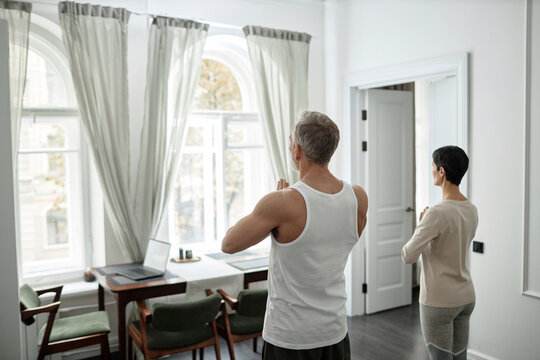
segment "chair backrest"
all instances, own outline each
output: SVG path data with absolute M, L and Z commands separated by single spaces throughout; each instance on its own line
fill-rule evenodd
M 20 303 L 21 310 L 25 310 L 35 308 L 41 306 L 41 301 L 37 293 L 27 284 L 23 284 L 19 289 Z M 22 321 L 26 325 L 32 325 L 35 321 L 35 317 L 33 316 Z
M 152 326 L 158 330 L 171 331 L 179 331 L 193 329 L 199 327 L 204 326 L 213 320 L 217 315 L 220 308 L 221 298 L 219 294 L 214 294 L 203 299 L 191 302 L 170 304 L 166 303 L 157 303 L 152 306 Z
M 268 293 L 267 289 L 253 289 L 249 290 L 244 290 L 240 291 L 237 297 L 238 301 L 238 305 L 236 310 L 237 314 L 245 316 L 264 316 L 266 308 L 267 299 Z

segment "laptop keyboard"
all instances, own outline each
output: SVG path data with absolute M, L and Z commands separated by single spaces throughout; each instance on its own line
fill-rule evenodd
M 137 274 L 138 275 L 149 276 L 157 274 L 157 272 L 155 271 L 149 271 L 142 268 L 135 268 L 130 270 L 129 269 L 129 273 Z

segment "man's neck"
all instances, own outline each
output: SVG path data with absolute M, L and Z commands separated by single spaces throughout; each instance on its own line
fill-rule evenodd
M 316 164 L 312 162 L 306 161 L 300 161 L 299 166 L 300 180 L 310 185 L 317 185 L 327 183 L 335 182 L 340 181 L 328 170 L 328 165 L 322 165 Z

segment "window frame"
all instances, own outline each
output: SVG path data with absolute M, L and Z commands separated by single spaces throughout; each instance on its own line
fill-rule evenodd
M 22 261 L 22 253 L 20 254 L 21 266 L 23 270 L 22 276 L 23 280 L 34 284 L 39 283 L 47 283 L 53 281 L 66 281 L 76 279 L 81 277 L 81 272 L 85 270 L 91 259 L 91 237 L 87 229 L 90 229 L 89 206 L 90 197 L 89 190 L 89 164 L 88 151 L 83 134 L 83 130 L 81 124 L 77 124 L 78 140 L 78 148 L 69 147 L 65 149 L 52 148 L 50 149 L 19 149 L 17 154 L 37 154 L 56 153 L 73 154 L 77 156 L 78 168 L 77 183 L 71 185 L 76 187 L 75 192 L 75 197 L 68 202 L 75 203 L 80 200 L 81 206 L 76 210 L 76 214 L 72 214 L 68 219 L 72 218 L 76 216 L 79 224 L 77 232 L 81 238 L 73 245 L 77 255 L 75 255 L 78 260 L 72 263 L 78 263 L 82 259 L 82 264 L 63 268 L 56 268 L 52 269 L 45 265 L 63 260 L 47 260 L 37 261 L 36 264 L 30 266 L 31 271 L 24 272 L 25 267 Z M 28 117 L 37 119 L 44 118 L 62 119 L 66 122 L 75 121 L 80 121 L 80 117 L 77 109 L 69 108 L 47 109 L 39 108 L 24 108 L 22 112 L 22 118 Z M 20 204 L 20 195 L 17 193 L 16 201 Z M 58 247 L 58 245 L 47 245 L 50 247 Z M 16 215 L 20 218 L 20 212 Z
M 265 146 L 263 137 L 259 145 L 232 145 L 228 143 L 227 134 L 227 126 L 231 123 L 257 123 L 263 130 L 261 121 L 257 113 L 251 112 L 225 111 L 194 111 L 187 120 L 184 135 L 183 144 L 185 144 L 190 126 L 200 127 L 209 124 L 216 129 L 215 140 L 210 153 L 205 153 L 204 150 L 209 148 L 212 144 L 204 144 L 200 146 L 182 146 L 182 155 L 188 153 L 203 154 L 204 199 L 204 219 L 216 217 L 216 225 L 214 229 L 214 222 L 204 221 L 205 241 L 187 244 L 215 245 L 225 234 L 228 228 L 234 224 L 228 224 L 229 215 L 226 208 L 226 175 L 225 170 L 226 166 L 226 151 L 231 150 L 251 150 L 256 149 L 264 151 Z M 175 229 L 175 218 L 174 203 L 170 202 L 168 208 L 168 222 L 167 231 L 170 239 L 176 238 Z M 213 188 L 213 177 L 208 175 L 215 175 L 215 199 Z M 216 161 L 214 168 L 212 161 L 214 153 Z M 212 210 L 215 202 L 216 208 L 215 214 Z M 268 184 L 262 187 L 270 188 Z
M 31 19 L 29 48 L 45 59 L 63 81 L 68 106 L 34 107 L 23 107 L 21 115 L 21 119 L 29 117 L 36 119 L 58 118 L 68 122 L 77 121 L 77 135 L 78 149 L 36 149 L 19 149 L 17 154 L 43 153 L 50 152 L 71 154 L 76 153 L 78 165 L 77 184 L 71 184 L 76 187 L 77 197 L 76 201 L 67 200 L 71 203 L 82 202 L 77 207 L 76 214 L 69 217 L 77 216 L 79 226 L 77 231 L 79 239 L 68 239 L 75 242 L 76 259 L 69 268 L 60 266 L 52 268 L 43 264 L 63 261 L 57 259 L 40 261 L 29 267 L 23 265 L 22 246 L 18 256 L 21 267 L 21 280 L 34 285 L 38 285 L 59 282 L 80 280 L 82 273 L 92 261 L 91 208 L 89 150 L 85 139 L 75 96 L 68 62 L 64 53 L 60 26 L 41 16 L 33 14 Z M 20 208 L 20 196 L 17 184 L 15 198 L 18 210 Z M 18 224 L 20 224 L 20 209 L 16 214 Z M 48 245 L 54 247 L 59 245 Z
M 228 218 L 226 210 L 226 196 L 225 185 L 226 181 L 225 166 L 225 156 L 227 150 L 247 150 L 251 148 L 261 149 L 268 162 L 268 156 L 264 149 L 265 145 L 264 133 L 262 133 L 261 145 L 253 146 L 240 146 L 236 145 L 228 146 L 226 130 L 228 121 L 233 121 L 247 117 L 259 123 L 261 131 L 264 132 L 264 128 L 258 113 L 251 64 L 245 38 L 241 31 L 215 27 L 211 27 L 206 41 L 202 59 L 218 61 L 223 64 L 230 70 L 238 84 L 242 99 L 242 111 L 236 111 L 194 110 L 187 119 L 184 134 L 183 144 L 189 131 L 189 127 L 196 118 L 212 116 L 216 117 L 213 121 L 221 121 L 215 147 L 220 146 L 222 148 L 220 160 L 216 162 L 216 174 L 219 170 L 221 176 L 216 176 L 216 209 L 215 216 L 217 217 L 215 230 L 210 237 L 205 235 L 205 240 L 201 242 L 184 244 L 188 246 L 193 246 L 214 249 L 219 245 L 219 238 L 224 235 L 229 226 L 234 224 L 228 224 Z M 172 242 L 176 243 L 174 206 L 171 201 L 166 209 L 168 213 L 164 218 L 160 228 L 159 235 L 167 238 Z M 263 192 L 270 191 L 272 186 L 268 180 L 264 186 Z M 182 153 L 191 150 L 182 145 Z M 213 193 L 211 202 L 205 195 L 205 201 L 213 204 Z M 269 246 L 266 242 L 259 246 Z

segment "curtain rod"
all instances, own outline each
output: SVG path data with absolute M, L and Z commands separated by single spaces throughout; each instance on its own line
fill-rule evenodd
M 192 17 L 186 19 L 190 20 L 208 24 L 215 27 L 234 29 L 242 31 L 243 26 L 239 26 L 209 21 Z M 161 14 L 149 13 L 145 12 L 133 11 L 125 7 L 130 13 L 135 15 L 152 17 L 156 16 L 173 17 L 167 14 Z M 59 2 L 34 1 L 28 1 L 33 4 L 53 6 L 57 7 Z M 107 6 L 109 5 L 99 5 L 101 6 Z M 98 5 L 100 4 L 91 4 L 94 5 Z
M 243 31 L 244 26 L 233 25 L 199 19 L 194 17 L 186 18 L 186 19 L 203 23 L 208 24 L 212 27 L 222 28 Z M 132 11 L 125 7 L 130 13 L 141 16 L 146 16 L 150 17 L 157 16 L 174 17 L 167 14 L 154 14 L 143 12 Z M 53 6 L 57 7 L 60 1 L 53 3 L 54 2 L 38 1 L 29 1 L 33 4 L 45 5 L 49 6 Z M 317 39 L 320 37 L 311 35 L 311 39 Z M 92 4 L 95 5 L 100 5 L 98 4 Z

